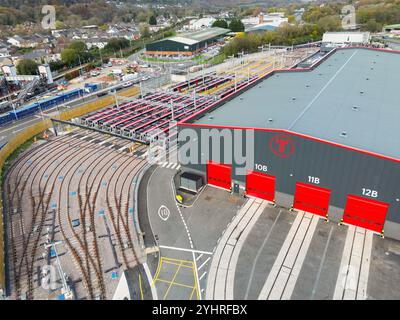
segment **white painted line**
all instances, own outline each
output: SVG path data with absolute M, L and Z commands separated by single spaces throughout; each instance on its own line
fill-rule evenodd
M 174 250 L 181 251 L 191 252 L 205 254 L 210 255 L 214 254 L 212 252 L 197 250 L 182 248 L 167 246 L 160 245 L 159 247 L 161 248 Z
M 349 266 L 352 248 L 354 238 L 355 230 L 355 226 L 349 226 L 347 232 L 344 248 L 343 250 L 341 263 L 337 280 L 333 297 L 333 300 L 342 300 L 346 284 L 347 273 L 349 272 Z
M 282 266 L 283 271 L 282 269 L 279 273 L 275 280 L 274 286 L 270 293 L 268 297 L 268 300 L 279 300 L 281 297 L 282 292 L 285 287 L 287 282 L 290 275 L 290 271 L 288 272 L 286 271 L 284 266 Z
M 255 268 L 257 264 L 258 260 L 261 255 L 262 251 L 263 251 L 266 244 L 269 239 L 272 232 L 279 218 L 282 211 L 283 210 L 279 210 L 278 214 L 273 223 L 261 246 L 260 246 L 256 256 L 253 262 L 252 268 L 250 273 L 249 282 L 248 282 L 246 291 L 245 295 L 244 300 L 247 300 L 248 298 L 249 293 L 252 281 L 254 276 Z
M 208 257 L 204 263 L 203 261 L 203 263 L 198 269 L 199 272 L 207 263 L 211 258 L 212 257 Z
M 315 214 L 312 219 L 306 234 L 305 235 L 304 240 L 302 240 L 302 244 L 298 252 L 297 257 L 294 263 L 294 265 L 290 272 L 290 277 L 282 296 L 282 299 L 289 300 L 292 295 L 298 278 L 306 256 L 314 234 L 320 217 Z
M 366 230 L 363 254 L 361 264 L 360 274 L 358 283 L 357 300 L 367 300 L 367 289 L 368 285 L 369 273 L 371 258 L 372 251 L 373 235 L 374 234 L 372 231 Z
M 303 219 L 304 213 L 302 212 L 298 212 L 294 221 L 289 231 L 273 265 L 269 273 L 266 281 L 259 295 L 258 300 L 267 300 L 274 286 L 279 274 L 281 270 L 282 265 L 288 252 L 299 227 Z
M 202 280 L 207 273 L 208 272 L 204 272 L 200 277 L 199 280 Z M 203 288 L 203 290 L 204 290 L 204 289 Z
M 288 128 L 288 130 L 292 129 L 293 127 L 297 122 L 311 107 L 320 96 L 327 88 L 332 82 L 340 73 L 355 55 L 359 51 L 355 51 L 350 57 L 342 66 L 331 78 L 324 86 L 319 92 L 312 100 L 303 110 L 296 119 L 292 122 Z
M 230 240 L 234 240 L 235 245 L 236 245 L 230 261 L 230 265 L 228 271 L 226 279 L 226 299 L 230 300 L 234 300 L 234 286 L 236 270 L 237 265 L 239 258 L 240 253 L 247 238 L 255 225 L 264 211 L 268 204 L 267 201 L 258 202 L 256 200 L 253 207 L 257 207 L 257 210 L 253 213 L 248 222 L 245 226 L 241 226 L 244 228 L 239 235 L 235 237 L 238 237 Z M 235 232 L 233 232 L 231 236 L 232 237 L 234 236 Z M 248 212 L 251 212 L 249 208 Z
M 153 300 L 158 300 L 157 290 L 156 289 L 154 285 L 153 286 L 154 280 L 152 276 L 148 266 L 146 262 L 144 262 L 143 265 L 146 275 L 148 279 L 149 284 L 151 289 Z
M 218 274 L 218 270 L 220 266 L 220 263 L 227 239 L 228 239 L 228 235 L 224 233 L 223 235 L 219 237 L 217 241 L 217 246 L 213 250 L 214 255 L 210 265 L 209 274 L 207 278 L 206 295 L 206 300 L 214 300 L 216 293 L 216 287 L 221 284 L 221 280 L 223 283 L 225 275 L 220 279 L 217 278 L 222 276 Z M 229 234 L 233 232 L 234 228 L 246 213 L 249 208 L 251 207 L 254 202 L 254 199 L 248 199 L 242 207 L 238 211 L 233 220 L 232 224 L 228 227 L 229 231 Z
M 108 141 L 113 139 L 115 137 L 111 137 L 111 138 L 104 140 L 97 144 L 100 146 L 104 144 Z
M 319 268 L 317 274 L 314 284 L 310 299 L 311 300 L 313 300 L 315 295 L 316 291 L 320 278 L 322 271 L 323 265 L 324 265 L 328 249 L 331 239 L 333 231 L 333 225 L 332 225 L 327 239 L 321 260 Z
M 360 272 L 362 261 L 362 257 L 364 249 L 365 230 L 358 227 L 356 227 L 350 259 L 349 267 L 347 275 L 344 289 L 343 300 L 355 300 L 357 295 L 357 290 L 359 282 L 360 276 Z
M 201 292 L 200 282 L 198 274 L 197 263 L 195 258 L 195 254 L 192 250 L 193 261 L 194 265 L 194 270 L 196 275 L 196 279 L 199 295 L 199 300 L 202 300 L 202 296 Z
M 204 254 L 200 254 L 196 259 L 197 262 L 203 255 Z
M 181 167 L 181 165 L 178 165 L 176 168 L 176 170 L 179 170 Z

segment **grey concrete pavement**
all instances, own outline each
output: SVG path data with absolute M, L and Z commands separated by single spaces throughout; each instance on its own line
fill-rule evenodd
M 274 208 L 267 207 L 259 218 L 252 231 L 247 238 L 243 249 L 240 254 L 236 270 L 234 290 L 234 299 L 257 299 L 259 295 L 266 278 L 272 267 L 284 241 L 289 230 L 294 220 L 294 216 L 285 210 L 278 210 Z

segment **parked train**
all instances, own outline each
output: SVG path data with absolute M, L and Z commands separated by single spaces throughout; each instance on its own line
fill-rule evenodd
M 99 88 L 97 84 L 85 84 L 84 88 L 74 90 L 59 94 L 55 96 L 36 102 L 24 107 L 0 115 L 0 126 L 10 123 L 15 120 L 19 120 L 23 118 L 59 105 L 67 101 L 69 101 L 85 95 L 95 91 Z

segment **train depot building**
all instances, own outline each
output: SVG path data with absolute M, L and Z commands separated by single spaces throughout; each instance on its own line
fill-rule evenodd
M 211 45 L 224 41 L 224 36 L 231 31 L 223 28 L 213 27 L 208 29 L 184 34 L 160 40 L 146 45 L 146 54 L 155 55 L 193 55 Z
M 326 217 L 330 220 L 358 226 L 395 239 L 400 239 L 400 105 L 398 92 L 400 79 L 400 53 L 358 48 L 336 49 L 310 69 L 292 69 L 275 72 L 260 80 L 250 83 L 248 87 L 179 122 L 179 158 L 184 170 L 202 175 L 206 183 L 236 193 L 265 199 L 277 205 Z M 244 155 L 249 159 L 245 166 L 237 154 Z

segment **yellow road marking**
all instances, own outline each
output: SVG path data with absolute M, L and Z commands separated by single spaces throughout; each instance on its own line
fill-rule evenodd
M 193 268 L 193 267 L 192 263 L 191 265 L 187 265 L 182 262 L 181 263 L 173 261 L 174 262 L 167 261 L 163 261 L 164 264 L 179 265 L 177 266 L 182 265 L 182 267 L 189 268 Z
M 196 289 L 196 287 L 195 286 L 191 286 L 184 284 L 176 282 L 169 281 L 162 279 L 158 278 L 160 279 L 156 280 L 164 283 L 167 283 L 171 285 L 175 285 L 188 288 L 191 289 Z
M 178 274 L 181 267 L 182 266 L 178 266 L 178 267 L 170 284 L 167 290 L 164 295 L 163 300 L 165 300 L 168 295 L 169 292 L 173 282 L 174 282 L 175 279 L 177 275 Z
M 194 287 L 189 298 L 189 300 L 192 300 L 194 292 L 196 291 L 197 293 L 198 289 L 195 287 Z
M 153 282 L 150 287 L 156 286 L 157 281 L 170 284 L 164 295 L 163 299 L 166 299 L 172 286 L 174 285 L 183 287 L 193 289 L 189 297 L 190 301 L 193 297 L 195 291 L 197 299 L 199 299 L 199 289 L 196 277 L 196 272 L 193 261 L 191 261 L 172 258 L 160 257 L 160 259 Z M 182 267 L 187 268 L 191 268 L 193 273 L 194 281 L 194 286 L 191 286 L 176 282 L 175 280 L 180 271 Z M 171 281 L 165 280 L 160 278 L 160 274 L 162 271 L 162 267 L 167 264 L 177 265 L 178 267 Z
M 162 257 L 162 260 L 165 261 L 171 261 L 186 263 L 192 263 L 192 261 L 186 260 L 177 259 L 173 258 L 168 258 Z
M 197 283 L 197 279 L 196 275 L 197 269 L 196 271 L 194 267 L 193 269 L 193 273 L 195 285 L 196 291 L 196 296 L 198 301 L 199 299 L 199 284 Z
M 151 289 L 154 286 L 159 276 L 161 269 L 161 267 L 163 262 L 163 258 L 162 256 L 160 260 L 157 268 L 155 278 L 154 276 L 153 281 L 150 287 Z
M 144 296 L 142 288 L 142 284 L 141 275 L 139 272 L 139 284 L 141 296 L 141 300 L 144 300 Z

